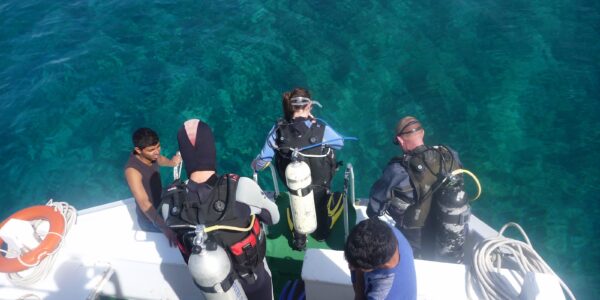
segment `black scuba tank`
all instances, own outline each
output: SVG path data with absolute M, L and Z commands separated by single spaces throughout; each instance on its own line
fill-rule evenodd
M 464 184 L 462 178 L 458 175 L 449 175 L 443 179 L 441 187 L 435 192 L 434 197 L 436 205 L 436 227 L 435 252 L 436 260 L 445 262 L 456 263 L 462 263 L 464 256 L 463 248 L 468 231 L 468 222 L 470 215 L 470 206 L 464 190 Z

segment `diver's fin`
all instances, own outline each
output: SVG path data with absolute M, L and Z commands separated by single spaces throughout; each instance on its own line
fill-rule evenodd
M 339 218 L 343 210 L 343 198 L 344 194 L 340 192 L 333 192 L 335 193 L 331 194 L 328 200 L 327 204 L 328 216 L 330 219 L 330 224 L 329 229 L 332 229 L 336 222 Z
M 305 291 L 304 282 L 300 279 L 293 279 L 295 280 L 290 280 L 286 282 L 284 287 L 280 295 L 279 300 L 299 300 L 306 299 L 305 295 Z
M 291 210 L 289 207 L 287 209 L 286 207 L 287 221 L 288 225 L 291 232 L 295 231 L 294 230 L 294 224 L 292 219 Z

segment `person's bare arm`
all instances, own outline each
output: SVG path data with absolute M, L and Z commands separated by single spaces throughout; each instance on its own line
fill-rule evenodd
M 150 221 L 166 236 L 169 241 L 170 246 L 175 247 L 178 243 L 176 234 L 167 226 L 162 217 L 160 217 L 150 201 L 149 197 L 144 188 L 142 182 L 142 175 L 136 170 L 132 168 L 127 168 L 125 171 L 125 176 L 133 196 L 139 208 Z
M 169 159 L 166 157 L 162 155 L 161 154 L 157 160 L 157 163 L 161 166 L 175 167 L 176 166 L 181 162 L 181 157 L 178 151 L 171 159 Z

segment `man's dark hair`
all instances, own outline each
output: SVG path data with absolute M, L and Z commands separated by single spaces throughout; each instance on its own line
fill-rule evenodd
M 133 133 L 132 137 L 133 145 L 141 150 L 147 147 L 155 145 L 159 143 L 159 138 L 156 132 L 149 128 L 139 128 Z
M 344 250 L 345 257 L 351 267 L 367 270 L 376 269 L 390 260 L 395 253 L 398 243 L 396 238 L 391 228 L 384 222 L 375 218 L 362 221 L 354 227 L 347 238 Z

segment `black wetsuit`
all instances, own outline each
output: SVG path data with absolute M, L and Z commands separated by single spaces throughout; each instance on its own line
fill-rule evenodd
M 379 216 L 387 213 L 396 221 L 396 227 L 400 229 L 410 243 L 414 253 L 415 258 L 434 259 L 434 253 L 436 229 L 436 204 L 431 202 L 431 193 L 427 193 L 428 187 L 434 184 L 424 186 L 418 182 L 413 182 L 408 172 L 415 172 L 408 169 L 407 157 L 412 156 L 420 158 L 427 156 L 428 160 L 432 156 L 437 155 L 434 151 L 430 151 L 431 147 L 423 145 L 415 149 L 401 157 L 392 159 L 385 168 L 381 177 L 375 182 L 371 188 L 367 213 L 369 217 Z M 457 152 L 447 148 L 454 159 L 453 168 L 459 167 L 460 163 Z M 429 203 L 423 204 L 423 196 L 429 197 Z M 436 171 L 439 166 L 439 162 L 437 166 L 430 166 Z M 429 177 L 434 176 L 429 173 Z
M 210 226 L 216 224 L 240 227 L 247 227 L 251 219 L 251 208 L 246 204 L 235 201 L 235 190 L 219 196 L 215 197 L 213 192 L 220 179 L 214 174 L 210 179 L 205 182 L 200 184 L 190 180 L 187 185 L 188 191 L 188 202 L 199 203 L 201 212 L 197 215 L 198 219 L 206 218 L 204 222 L 199 222 Z M 237 262 L 231 253 L 227 250 L 232 258 L 233 266 L 237 273 L 245 293 L 249 300 L 263 300 L 272 299 L 272 282 L 270 273 L 266 271 L 266 262 L 264 259 L 266 248 L 266 240 L 262 243 L 258 243 L 254 250 L 260 252 L 257 256 L 257 261 L 248 262 L 247 267 Z M 214 235 L 221 245 L 227 249 L 232 245 L 246 237 L 249 233 L 243 232 L 216 231 Z M 267 210 L 263 209 L 257 216 L 259 220 L 269 225 L 273 223 L 270 215 Z M 220 207 L 219 201 L 223 201 L 223 210 L 222 215 L 215 210 L 215 207 Z M 185 245 L 190 241 L 183 241 Z M 262 239 L 266 238 L 263 232 Z M 233 191 L 233 195 L 229 194 Z

